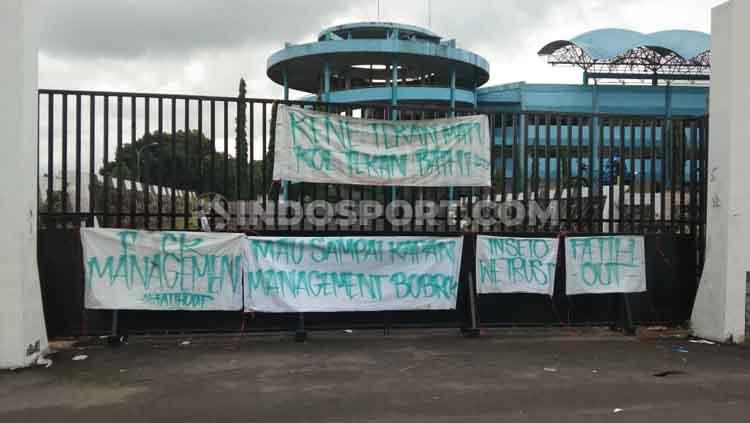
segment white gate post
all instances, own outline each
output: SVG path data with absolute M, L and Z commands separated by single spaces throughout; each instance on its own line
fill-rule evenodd
M 709 143 L 706 245 L 706 260 L 691 321 L 693 333 L 697 336 L 723 342 L 729 341 L 742 342 L 745 336 L 746 283 L 750 277 L 750 196 L 750 168 L 746 165 L 750 152 L 750 121 L 747 114 L 750 109 L 750 88 L 747 77 L 750 61 L 747 51 L 747 41 L 750 37 L 750 1 L 734 0 L 715 7 L 712 13 L 712 68 L 710 102 L 710 132 Z
M 36 27 L 35 1 L 19 0 L 2 0 L 0 4 L 0 225 L 0 352 L 0 368 L 14 368 L 32 365 L 48 346 L 43 314 L 37 263 L 37 88 L 37 59 L 38 45 Z

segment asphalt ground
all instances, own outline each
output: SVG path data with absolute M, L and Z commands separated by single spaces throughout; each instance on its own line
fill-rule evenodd
M 475 339 L 468 339 L 451 330 L 393 331 L 388 337 L 377 331 L 314 332 L 306 343 L 297 343 L 287 334 L 268 335 L 131 338 L 128 344 L 115 348 L 100 344 L 74 347 L 52 354 L 53 366 L 0 372 L 0 422 L 256 422 L 535 422 L 540 421 L 575 422 L 626 421 L 639 422 L 750 421 L 750 347 L 697 344 L 678 338 L 635 338 L 604 331 L 560 330 L 519 333 L 494 329 Z M 86 354 L 86 360 L 72 360 Z

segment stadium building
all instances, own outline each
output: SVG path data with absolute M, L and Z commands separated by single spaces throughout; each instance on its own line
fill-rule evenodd
M 445 39 L 432 31 L 415 26 L 382 22 L 364 22 L 336 26 L 323 30 L 313 43 L 289 44 L 268 58 L 267 76 L 284 87 L 286 99 L 291 89 L 308 93 L 320 101 L 335 103 L 381 103 L 395 105 L 441 105 L 453 108 L 477 107 L 507 111 L 538 111 L 640 115 L 691 116 L 703 115 L 707 112 L 710 65 L 710 35 L 701 32 L 677 30 L 647 34 L 621 29 L 604 29 L 592 31 L 567 40 L 556 40 L 545 45 L 538 53 L 552 65 L 579 66 L 583 73 L 583 84 L 531 84 L 520 82 L 484 87 L 490 78 L 490 65 L 480 54 L 459 48 L 454 39 Z

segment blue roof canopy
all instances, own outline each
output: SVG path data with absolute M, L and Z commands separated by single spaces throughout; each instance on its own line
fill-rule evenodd
M 681 30 L 671 30 L 645 34 L 635 31 L 624 29 L 609 28 L 590 31 L 567 40 L 558 40 L 547 44 L 539 51 L 539 55 L 550 55 L 562 48 L 573 45 L 579 47 L 591 60 L 598 61 L 612 60 L 624 55 L 637 48 L 647 48 L 655 50 L 661 53 L 665 51 L 673 52 L 686 61 L 693 60 L 704 53 L 710 51 L 710 35 L 699 31 Z
M 659 45 L 666 47 L 679 55 L 685 59 L 692 59 L 706 52 L 710 51 L 711 47 L 711 40 L 710 35 L 699 31 L 677 30 L 669 30 L 653 33 L 648 35 L 649 38 Z

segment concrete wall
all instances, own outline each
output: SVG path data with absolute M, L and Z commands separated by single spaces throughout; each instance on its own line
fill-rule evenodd
M 37 45 L 34 10 L 36 1 L 30 0 L 2 0 L 0 4 L 0 55 L 3 59 L 0 69 L 0 164 L 0 220 L 2 227 L 0 234 L 0 331 L 0 368 L 12 368 L 30 365 L 48 348 L 42 308 L 37 263 L 36 218 L 37 100 Z
M 730 341 L 741 342 L 745 335 L 746 282 L 750 268 L 750 251 L 745 244 L 750 240 L 750 191 L 747 184 L 750 174 L 746 161 L 750 154 L 750 144 L 747 139 L 750 129 L 750 120 L 746 117 L 750 106 L 750 88 L 747 83 L 746 71 L 750 66 L 750 60 L 746 51 L 747 41 L 750 37 L 750 2 L 742 0 L 726 3 L 714 8 L 712 16 L 712 55 L 711 112 L 710 131 L 706 262 L 692 317 L 692 329 L 695 335 L 719 341 Z

